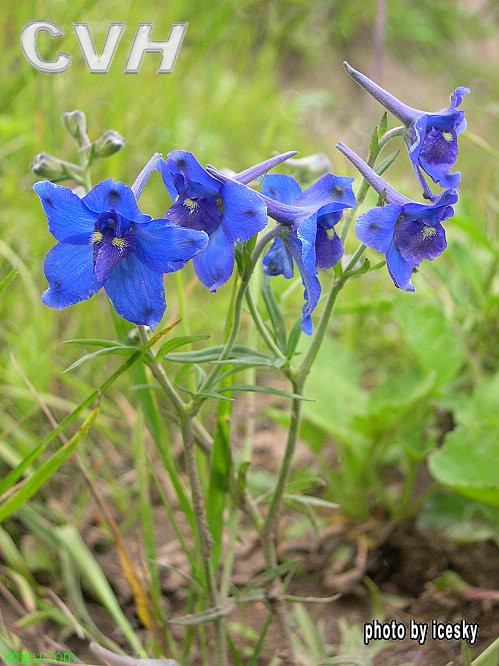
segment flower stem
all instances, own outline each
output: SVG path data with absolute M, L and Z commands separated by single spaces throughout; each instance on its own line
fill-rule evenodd
M 249 281 L 254 270 L 263 251 L 269 242 L 275 238 L 280 233 L 279 224 L 272 228 L 257 241 L 248 266 L 243 270 L 240 284 L 234 302 L 234 307 L 232 325 L 228 338 L 223 349 L 220 354 L 218 361 L 223 361 L 229 358 L 239 333 L 242 315 L 242 310 L 245 297 L 249 285 Z M 210 387 L 221 369 L 222 365 L 216 364 L 210 371 L 198 390 L 198 393 L 201 393 Z M 195 405 L 192 412 L 196 414 L 205 398 L 198 397 L 195 401 Z

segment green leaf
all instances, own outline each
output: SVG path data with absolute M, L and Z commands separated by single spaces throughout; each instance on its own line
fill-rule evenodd
M 222 352 L 226 347 L 223 345 L 219 345 L 191 352 L 167 354 L 165 360 L 181 363 L 204 363 L 218 361 Z M 271 358 L 266 355 L 244 346 L 239 345 L 235 345 L 232 350 L 230 358 L 225 363 L 230 364 L 233 359 L 242 358 L 249 356 L 263 358 Z
M 497 473 L 497 462 L 499 458 L 499 421 L 478 424 L 467 427 L 461 425 L 447 435 L 442 448 L 432 453 L 429 458 L 429 469 L 434 478 L 441 483 L 450 486 L 457 492 L 495 507 L 499 507 L 499 477 Z
M 284 318 L 280 307 L 276 300 L 269 276 L 265 275 L 264 274 L 262 282 L 262 294 L 270 319 L 275 340 L 281 350 L 284 351 L 286 344 L 286 327 Z
M 73 363 L 63 371 L 63 375 L 78 368 L 87 362 L 99 356 L 116 353 L 121 354 L 126 354 L 137 351 L 137 347 L 129 345 L 116 344 L 117 345 L 105 348 L 85 355 Z
M 300 339 L 302 331 L 302 321 L 300 316 L 295 322 L 292 328 L 288 337 L 285 354 L 287 359 L 292 359 L 293 357 Z
M 72 560 L 76 562 L 82 574 L 82 578 L 88 588 L 89 587 L 109 613 L 121 630 L 134 650 L 142 657 L 147 657 L 134 631 L 123 613 L 111 587 L 102 570 L 75 527 L 69 524 L 55 527 L 54 531 L 61 547 L 67 551 Z
M 27 479 L 20 484 L 20 487 L 11 494 L 10 493 L 0 505 L 0 523 L 4 520 L 26 502 L 49 480 L 67 459 L 71 456 L 79 442 L 87 432 L 93 423 L 100 409 L 99 403 L 92 411 L 80 428 L 70 440 L 53 454 L 42 466 Z
M 309 402 L 313 402 L 313 399 L 307 398 L 306 397 L 295 393 L 283 391 L 269 387 L 257 385 L 234 385 L 229 387 L 223 387 L 219 389 L 219 393 L 232 392 L 256 392 L 288 398 L 301 400 Z
M 374 156 L 378 154 L 379 148 L 378 133 L 378 129 L 379 128 L 375 127 L 371 135 L 369 146 L 369 152 L 370 156 Z
M 111 340 L 104 339 L 86 338 L 79 338 L 77 339 L 72 339 L 63 341 L 63 344 L 78 344 L 92 346 L 104 347 L 109 348 L 123 345 L 120 342 Z
M 163 357 L 174 350 L 182 346 L 198 341 L 209 339 L 210 335 L 185 335 L 187 336 L 182 336 L 168 340 L 161 346 L 156 355 L 156 358 L 159 359 Z
M 422 510 L 418 517 L 418 528 L 422 530 L 435 531 L 442 533 L 447 539 L 459 543 L 474 543 L 491 539 L 495 539 L 499 546 L 499 512 L 479 502 L 473 501 L 459 494 L 445 490 L 442 490 L 431 495 L 424 505 Z
M 382 116 L 379 126 L 379 136 L 381 137 L 386 133 L 387 129 L 387 112 L 385 111 Z
M 407 342 L 422 368 L 435 372 L 437 376 L 436 381 L 438 385 L 446 384 L 458 373 L 466 358 L 466 353 L 464 343 L 459 334 L 452 326 L 441 307 L 433 305 L 429 305 L 413 299 L 412 295 L 400 294 L 395 302 L 394 313 L 400 323 L 402 331 Z
M 0 282 L 0 293 L 13 281 L 18 274 L 18 270 L 14 267 Z
M 232 463 L 230 443 L 230 427 L 232 412 L 232 402 L 220 402 L 218 406 L 213 447 L 210 462 L 210 471 L 206 505 L 206 517 L 213 539 L 213 568 L 217 572 L 222 549 L 222 542 L 224 523 L 224 511 L 227 499 L 227 494 Z M 231 382 L 231 378 L 224 380 L 226 385 Z
M 375 167 L 375 171 L 378 175 L 382 175 L 391 165 L 395 160 L 399 154 L 401 150 L 398 150 L 392 153 L 379 164 Z

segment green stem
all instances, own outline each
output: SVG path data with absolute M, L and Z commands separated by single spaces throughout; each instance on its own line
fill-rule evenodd
M 267 346 L 278 358 L 284 359 L 286 358 L 275 342 L 265 326 L 265 325 L 252 296 L 251 289 L 248 289 L 246 293 L 246 300 L 251 316 L 260 335 Z
M 280 232 L 279 225 L 276 225 L 260 238 L 257 242 L 253 251 L 249 265 L 243 270 L 239 287 L 234 302 L 234 307 L 232 325 L 228 338 L 222 351 L 217 361 L 223 361 L 229 358 L 239 333 L 241 323 L 243 303 L 248 287 L 250 278 L 263 251 L 269 242 L 275 238 Z M 222 365 L 216 364 L 208 374 L 198 391 L 200 394 L 211 386 L 217 375 L 221 371 Z M 193 411 L 196 414 L 205 398 L 200 397 L 195 400 Z

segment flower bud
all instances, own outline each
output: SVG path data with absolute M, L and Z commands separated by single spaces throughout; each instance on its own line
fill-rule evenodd
M 113 155 L 122 149 L 125 143 L 125 139 L 115 130 L 110 130 L 105 133 L 93 143 L 93 152 L 96 157 L 104 158 Z
M 67 176 L 67 172 L 61 161 L 49 154 L 45 153 L 40 153 L 35 156 L 31 165 L 32 171 L 37 175 L 50 180 L 58 180 Z
M 80 141 L 82 137 L 86 135 L 87 131 L 87 126 L 86 117 L 84 113 L 78 110 L 70 112 L 63 113 L 63 122 L 70 134 L 78 141 Z

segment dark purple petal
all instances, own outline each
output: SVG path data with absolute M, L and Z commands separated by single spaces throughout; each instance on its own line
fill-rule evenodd
M 220 195 L 222 199 L 223 212 L 221 225 L 227 238 L 234 242 L 242 242 L 248 240 L 264 229 L 267 224 L 267 209 L 265 204 L 257 193 L 242 184 L 229 182 L 222 185 L 220 189 Z
M 179 226 L 200 231 L 204 231 L 210 234 L 218 226 L 222 218 L 222 214 L 215 198 L 211 196 L 193 199 L 182 193 L 166 213 L 166 218 L 170 220 Z
M 403 258 L 407 261 L 418 264 L 424 259 L 432 260 L 441 254 L 447 246 L 444 228 L 439 224 L 436 226 L 428 226 L 419 220 L 403 219 L 397 225 L 394 236 L 394 240 Z
M 48 220 L 49 230 L 58 241 L 78 245 L 88 244 L 98 215 L 86 207 L 82 199 L 75 194 L 68 188 L 54 184 L 48 181 L 42 181 L 34 184 L 33 188 L 39 197 Z
M 163 276 L 157 272 L 153 271 L 142 263 L 134 252 L 130 252 L 118 262 L 105 284 L 105 289 L 117 313 L 126 320 L 138 325 L 146 325 L 153 329 L 162 319 L 166 306 L 164 292 Z
M 234 266 L 234 243 L 227 238 L 221 225 L 210 235 L 207 247 L 194 257 L 193 262 L 195 272 L 200 281 L 211 291 L 215 291 L 229 280 L 232 274 Z
M 59 243 L 49 251 L 44 263 L 44 272 L 50 287 L 42 294 L 42 302 L 49 307 L 56 309 L 61 309 L 88 299 L 100 290 L 102 286 L 93 272 L 93 263 L 92 248 L 90 244 L 82 245 L 76 245 Z
M 142 214 L 138 207 L 135 197 L 131 189 L 127 186 L 120 182 L 116 182 L 112 179 L 108 179 L 94 187 L 82 200 L 85 205 L 91 210 L 99 214 L 108 211 L 114 210 L 127 220 L 138 223 L 142 223 L 150 221 L 150 216 Z
M 322 269 L 328 269 L 337 264 L 342 258 L 344 251 L 343 246 L 339 237 L 334 231 L 319 227 L 318 226 L 316 240 L 316 267 Z
M 371 209 L 359 217 L 355 223 L 355 232 L 359 240 L 367 246 L 384 254 L 388 252 L 392 241 L 396 222 L 402 212 L 403 207 L 396 204 L 388 204 L 388 205 Z
M 135 239 L 135 250 L 140 261 L 151 269 L 160 273 L 168 273 L 179 269 L 195 255 L 207 246 L 208 237 L 205 232 L 182 228 L 163 219 L 158 219 L 143 225 L 135 225 L 133 230 Z
M 293 278 L 294 272 L 293 261 L 291 255 L 280 238 L 275 238 L 270 248 L 265 255 L 262 261 L 265 274 L 271 276 L 283 275 L 287 279 Z
M 128 241 L 123 238 L 116 238 L 113 233 L 109 231 L 104 231 L 102 240 L 93 244 L 94 272 L 98 280 L 102 283 L 106 281 L 117 264 L 124 255 L 129 253 L 130 247 Z M 120 245 L 116 244 L 119 241 Z

